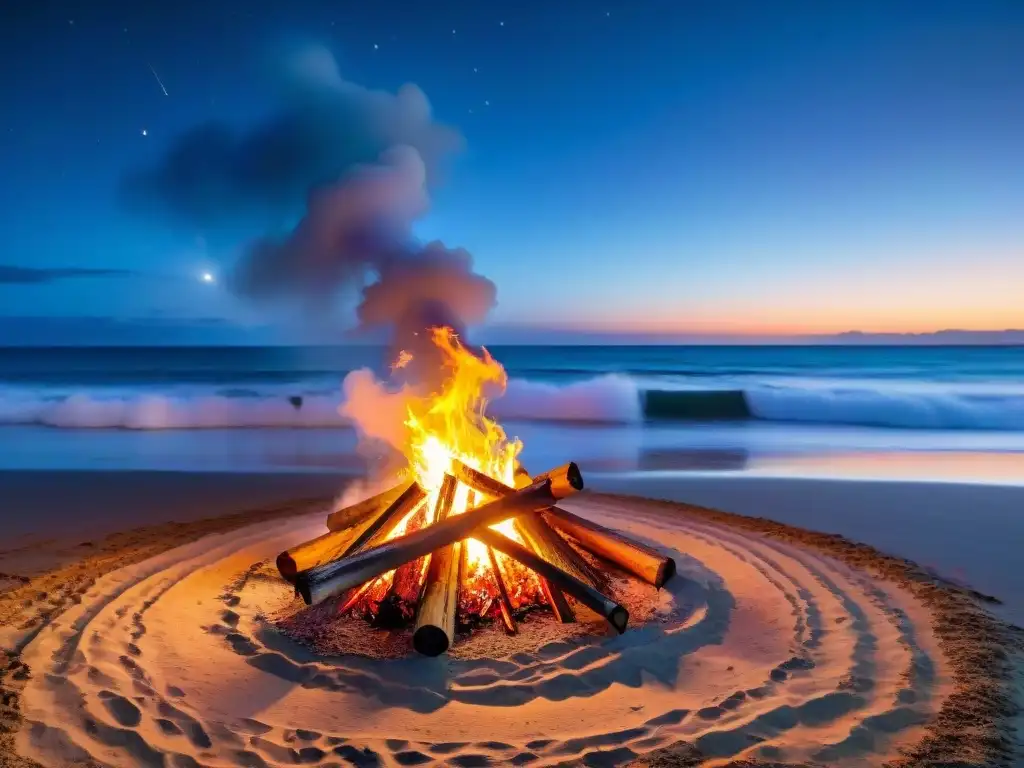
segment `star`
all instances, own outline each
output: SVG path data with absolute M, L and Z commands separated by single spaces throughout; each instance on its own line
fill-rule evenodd
M 485 100 L 484 102 L 485 106 L 489 106 L 490 104 L 489 100 Z
M 454 35 L 456 34 L 456 30 L 454 29 L 452 29 L 452 34 Z
M 610 17 L 610 12 L 606 12 L 606 17 Z
M 203 283 L 211 284 L 215 282 L 215 276 L 210 272 L 206 271 L 201 274 L 201 279 Z
M 373 46 L 374 51 L 379 49 L 379 45 L 375 43 Z
M 476 67 L 474 67 L 473 70 L 474 73 L 476 73 L 478 72 L 478 68 Z
M 68 24 L 73 26 L 75 22 L 74 21 L 73 19 L 69 19 L 68 22 Z
M 141 135 L 144 137 L 148 136 L 148 130 L 144 128 L 141 131 Z
M 500 21 L 499 24 L 499 26 L 503 27 L 505 26 L 505 22 L 504 21 Z

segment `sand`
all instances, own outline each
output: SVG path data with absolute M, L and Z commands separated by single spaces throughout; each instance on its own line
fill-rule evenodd
M 639 622 L 620 637 L 599 630 L 527 642 L 496 636 L 477 640 L 487 651 L 434 659 L 320 654 L 283 636 L 268 619 L 293 597 L 266 565 L 280 549 L 322 532 L 324 500 L 212 520 L 158 525 L 92 543 L 99 550 L 33 575 L 11 572 L 0 553 L 0 568 L 12 577 L 0 600 L 4 625 L 31 622 L 2 639 L 10 658 L 2 677 L 4 740 L 0 742 L 0 765 L 225 766 L 383 764 L 802 765 L 1013 765 L 1020 746 L 1011 730 L 1019 688 L 1020 634 L 994 617 L 980 596 L 902 560 L 838 537 L 674 503 L 587 493 L 565 505 L 674 554 L 680 571 Z M 773 512 L 800 499 L 801 483 L 790 483 L 790 496 L 772 498 Z

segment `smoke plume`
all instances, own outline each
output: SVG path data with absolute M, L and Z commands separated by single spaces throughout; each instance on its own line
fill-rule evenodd
M 227 282 L 238 295 L 253 302 L 290 302 L 302 306 L 319 323 L 341 298 L 357 296 L 356 328 L 390 330 L 392 361 L 402 350 L 404 365 L 395 371 L 389 384 L 377 381 L 370 371 L 357 371 L 346 377 L 342 413 L 355 420 L 367 450 L 382 451 L 386 468 L 392 468 L 403 439 L 407 398 L 434 392 L 447 372 L 427 329 L 449 325 L 463 338 L 466 326 L 483 321 L 496 301 L 494 283 L 473 271 L 470 253 L 438 242 L 421 243 L 414 237 L 414 224 L 429 209 L 431 188 L 438 182 L 444 163 L 463 145 L 459 133 L 435 120 L 425 95 L 415 85 L 405 85 L 394 94 L 371 91 L 343 79 L 331 54 L 314 48 L 290 61 L 278 112 L 262 124 L 240 132 L 218 123 L 205 124 L 179 137 L 156 166 L 133 173 L 123 179 L 122 194 L 137 209 L 158 213 L 194 231 L 263 223 L 245 247 Z M 283 234 L 271 226 L 283 218 L 299 222 Z
M 463 146 L 459 132 L 435 121 L 427 98 L 416 85 L 405 85 L 394 94 L 369 90 L 343 79 L 330 52 L 316 47 L 291 60 L 283 83 L 280 110 L 263 123 L 239 132 L 217 122 L 201 126 L 178 138 L 157 165 L 125 177 L 121 190 L 136 208 L 155 210 L 193 229 L 299 217 L 298 225 L 282 235 L 267 227 L 245 246 L 228 282 L 240 296 L 253 301 L 283 301 L 297 303 L 321 317 L 343 296 L 360 295 L 355 311 L 359 329 L 392 328 L 394 347 L 412 352 L 420 373 L 429 379 L 424 329 L 441 323 L 459 330 L 483 320 L 495 302 L 495 284 L 473 272 L 471 256 L 464 249 L 449 249 L 440 242 L 420 243 L 413 234 L 414 223 L 429 210 L 431 188 L 438 182 L 444 163 Z

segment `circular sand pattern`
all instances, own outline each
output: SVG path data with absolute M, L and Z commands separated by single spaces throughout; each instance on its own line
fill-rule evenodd
M 739 759 L 855 766 L 880 764 L 917 740 L 949 690 L 947 667 L 932 631 L 929 613 L 907 591 L 807 549 L 664 510 L 644 502 L 581 496 L 565 506 L 670 551 L 679 567 L 647 621 L 617 637 L 604 632 L 530 644 L 499 638 L 490 657 L 374 659 L 355 655 L 322 657 L 283 637 L 263 618 L 291 597 L 264 564 L 281 549 L 318 533 L 322 516 L 215 535 L 106 576 L 34 640 L 22 656 L 34 671 L 22 701 L 26 726 L 19 735 L 19 750 L 50 767 L 88 759 L 115 766 L 194 766 L 496 764 L 542 765 L 581 760 L 587 764 L 618 765 L 682 741 L 715 765 Z

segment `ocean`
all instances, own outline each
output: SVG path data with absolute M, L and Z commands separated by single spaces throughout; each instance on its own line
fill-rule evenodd
M 949 474 L 949 467 L 972 465 L 974 475 L 1024 476 L 1024 347 L 496 346 L 489 349 L 510 375 L 507 392 L 490 404 L 490 412 L 525 443 L 524 460 L 538 465 L 575 459 L 594 472 L 848 472 L 868 456 L 902 456 L 901 461 L 885 460 L 873 472 L 907 462 L 907 455 L 932 458 L 930 474 Z M 80 348 L 0 349 L 0 468 L 96 468 L 300 471 L 357 471 L 361 465 L 352 431 L 338 413 L 345 374 L 365 366 L 381 372 L 387 364 L 380 349 L 368 347 L 269 348 L 244 347 Z

